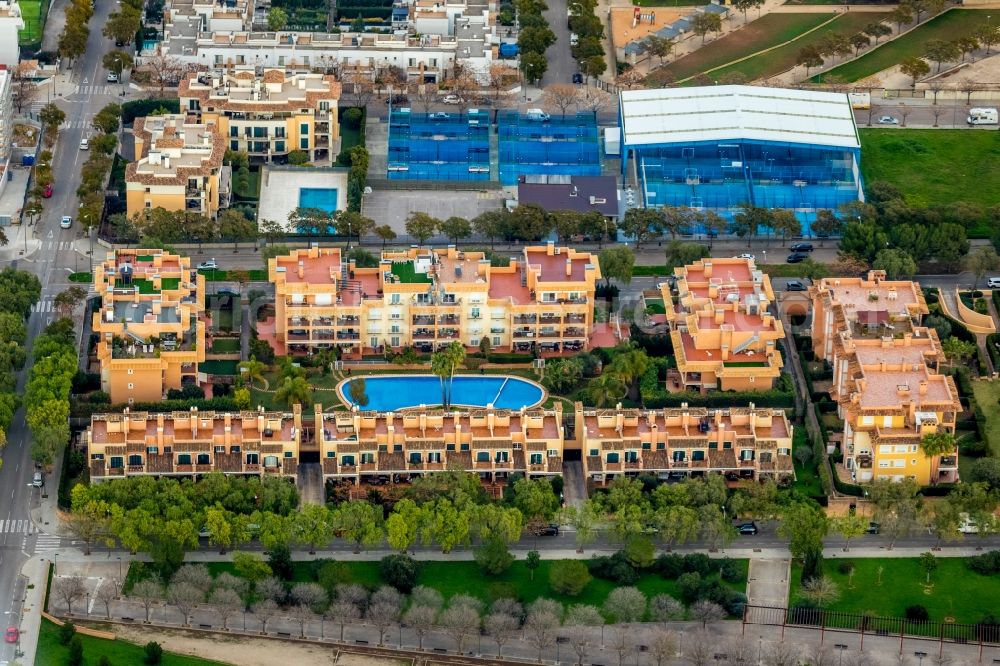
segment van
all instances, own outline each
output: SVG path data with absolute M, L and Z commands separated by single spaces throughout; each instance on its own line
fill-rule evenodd
M 968 125 L 994 125 L 998 124 L 998 110 L 995 108 L 971 108 L 967 120 Z
M 33 476 L 32 485 L 34 487 L 39 488 L 43 487 L 44 483 L 43 476 L 40 471 L 36 471 Z
M 849 101 L 853 109 L 858 110 L 866 110 L 871 108 L 871 94 L 868 92 L 851 92 L 847 93 Z
M 526 110 L 526 119 L 530 121 L 543 122 L 550 120 L 550 115 L 539 108 L 531 108 Z
M 577 46 L 579 42 L 579 38 L 577 34 L 575 33 L 571 33 L 570 36 L 570 43 L 572 47 L 573 47 Z
M 988 288 L 993 289 L 1000 288 L 1000 277 L 989 277 L 988 280 Z

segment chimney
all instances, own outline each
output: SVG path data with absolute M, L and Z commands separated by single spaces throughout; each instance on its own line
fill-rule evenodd
M 553 256 L 554 254 L 554 241 L 550 240 L 551 241 L 547 241 L 546 248 L 546 252 L 547 256 Z
M 304 262 L 305 261 L 301 260 L 298 263 L 298 270 L 297 272 L 299 279 L 304 279 Z
M 170 167 L 170 156 L 168 155 L 163 155 L 162 161 L 165 169 L 169 169 Z
M 900 397 L 908 397 L 910 394 L 910 390 L 908 384 L 901 384 L 897 386 L 897 395 Z
M 703 264 L 703 268 L 704 278 L 708 278 L 712 277 L 712 261 L 705 261 Z
M 921 380 L 919 383 L 919 387 L 918 391 L 920 396 L 926 395 L 928 390 L 928 384 L 927 380 Z
M 224 416 L 224 442 L 228 451 L 228 447 L 231 443 L 232 439 L 232 414 L 227 412 Z
M 565 262 L 565 272 L 567 277 L 570 277 L 572 274 L 572 260 L 568 258 L 567 258 Z

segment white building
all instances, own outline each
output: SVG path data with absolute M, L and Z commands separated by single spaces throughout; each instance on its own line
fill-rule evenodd
M 20 7 L 15 0 L 0 0 L 0 64 L 12 69 L 19 61 L 18 30 L 24 29 L 25 25 Z
M 0 69 L 0 167 L 6 165 L 11 153 L 13 130 L 13 103 L 12 99 L 13 89 L 13 83 L 11 71 L 6 69 Z

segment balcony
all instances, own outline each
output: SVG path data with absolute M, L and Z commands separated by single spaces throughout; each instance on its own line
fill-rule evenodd
M 536 315 L 517 315 L 513 317 L 514 324 L 535 324 L 537 320 Z
M 563 330 L 563 336 L 569 338 L 585 338 L 585 332 L 583 328 L 577 327 L 569 327 Z
M 582 314 L 567 314 L 564 319 L 565 323 L 570 324 L 581 324 L 586 322 L 586 315 Z
M 317 317 L 312 320 L 311 323 L 314 326 L 333 326 L 333 317 Z M 305 318 L 299 318 L 304 321 L 301 322 L 305 324 Z
M 439 317 L 438 322 L 439 325 L 459 325 L 459 316 L 456 314 L 447 314 Z
M 432 340 L 435 338 L 435 334 L 433 330 L 427 329 L 416 329 L 413 333 L 412 338 L 419 340 Z
M 557 324 L 561 323 L 561 316 L 554 314 L 542 314 L 539 320 L 541 324 Z
M 459 338 L 460 334 L 458 330 L 454 329 L 445 328 L 439 330 L 437 337 L 440 339 L 455 339 Z
M 349 325 L 358 325 L 360 322 L 360 316 L 349 315 L 351 316 L 339 316 L 336 321 L 338 326 Z
M 938 466 L 939 470 L 956 469 L 958 468 L 958 456 L 942 456 Z
M 344 331 L 338 331 L 336 334 L 336 338 L 339 340 L 360 340 L 360 334 L 356 332 Z
M 328 342 L 334 340 L 334 335 L 332 331 L 313 331 L 311 340 L 315 342 Z
M 315 125 L 315 130 L 316 134 L 329 134 L 330 130 L 330 125 L 328 121 L 318 122 Z
M 307 341 L 311 338 L 307 331 L 289 331 L 286 336 L 289 341 Z
M 434 316 L 430 315 L 417 315 L 412 317 L 412 324 L 416 326 L 429 326 L 435 324 L 435 320 Z
M 560 333 L 556 329 L 550 328 L 544 328 L 539 331 L 539 338 L 560 338 Z
M 535 337 L 534 332 L 530 330 L 520 330 L 513 332 L 513 337 L 516 338 L 531 339 Z

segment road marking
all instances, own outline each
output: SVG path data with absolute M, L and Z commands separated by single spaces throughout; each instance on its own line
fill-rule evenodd
M 0 533 L 7 534 L 23 534 L 30 535 L 34 533 L 32 530 L 33 526 L 30 520 L 8 520 L 4 521 L 0 520 Z
M 36 303 L 33 308 L 33 311 L 37 313 L 44 313 L 53 312 L 54 308 L 53 305 L 53 301 L 49 299 L 45 299 Z

